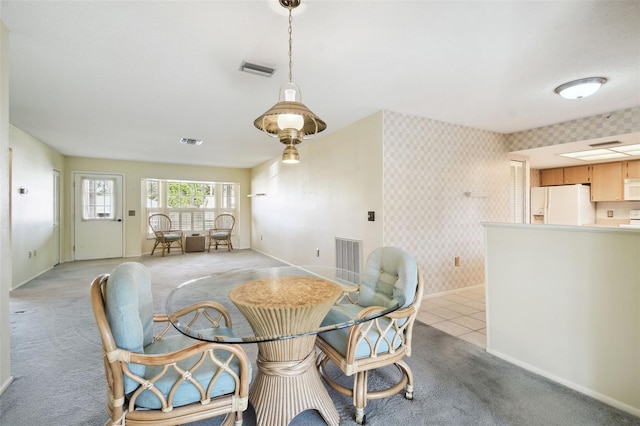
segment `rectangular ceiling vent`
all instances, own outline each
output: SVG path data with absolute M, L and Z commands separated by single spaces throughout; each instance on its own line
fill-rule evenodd
M 275 73 L 275 69 L 270 67 L 255 64 L 247 62 L 242 62 L 240 69 L 241 71 L 262 76 L 267 77 L 271 77 Z
M 189 138 L 181 138 L 180 141 L 180 143 L 190 145 L 200 145 L 204 142 L 201 140 L 200 140 Z
M 619 141 L 610 141 L 608 142 L 604 142 L 591 144 L 588 146 L 595 147 L 601 147 L 605 146 L 618 145 L 622 143 Z

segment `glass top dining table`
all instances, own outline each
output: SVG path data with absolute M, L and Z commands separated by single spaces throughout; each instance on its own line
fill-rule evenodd
M 166 312 L 174 327 L 187 336 L 204 341 L 234 344 L 239 343 L 258 343 L 257 372 L 249 392 L 249 399 L 256 410 L 257 425 L 286 426 L 302 411 L 315 408 L 330 426 L 339 425 L 340 417 L 316 369 L 315 334 L 340 328 L 373 319 L 395 310 L 402 304 L 403 300 L 367 315 L 357 315 L 360 309 L 345 309 L 346 315 L 326 315 L 336 303 L 350 303 L 345 294 L 357 291 L 361 284 L 379 278 L 328 267 L 314 266 L 285 266 L 271 268 L 238 270 L 197 279 L 181 284 L 169 294 L 166 304 Z
M 360 284 L 368 280 L 378 280 L 374 277 L 326 266 L 285 266 L 267 268 L 236 270 L 195 279 L 182 283 L 168 295 L 165 307 L 167 315 L 176 329 L 186 335 L 199 340 L 228 343 L 256 343 L 303 336 L 346 327 L 376 318 L 397 309 L 403 301 L 357 319 L 349 318 L 321 323 L 327 312 L 335 303 L 349 303 L 344 295 L 358 291 Z M 222 324 L 213 328 L 210 318 L 216 315 L 209 302 L 222 305 L 229 314 L 231 324 Z M 257 327 L 256 322 L 257 311 L 278 321 L 279 327 Z M 200 314 L 196 319 L 193 315 L 180 315 L 181 311 L 196 304 L 201 304 Z M 299 316 L 306 317 L 313 315 L 321 317 L 313 321 L 301 321 Z M 286 324 L 295 320 L 296 324 Z

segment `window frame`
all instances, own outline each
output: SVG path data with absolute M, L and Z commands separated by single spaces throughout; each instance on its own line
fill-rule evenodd
M 174 227 L 183 231 L 185 235 L 200 234 L 206 234 L 213 226 L 214 220 L 219 214 L 228 213 L 232 214 L 237 218 L 240 212 L 239 206 L 240 184 L 233 182 L 210 182 L 170 179 L 144 178 L 142 182 L 142 203 L 145 210 L 146 225 L 147 229 L 146 234 L 147 240 L 156 238 L 147 222 L 150 214 L 161 213 L 169 216 Z M 174 184 L 189 184 L 209 186 L 214 193 L 210 195 L 203 195 L 203 199 L 199 207 L 194 206 L 186 207 L 169 207 L 170 202 L 169 185 Z M 153 194 L 157 197 L 155 205 L 149 205 L 150 197 L 149 190 L 152 183 L 157 183 L 157 193 Z M 232 235 L 237 235 L 239 227 L 237 220 Z M 208 206 L 213 200 L 213 208 Z M 225 194 L 227 200 L 222 200 Z M 229 203 L 233 207 L 226 207 Z

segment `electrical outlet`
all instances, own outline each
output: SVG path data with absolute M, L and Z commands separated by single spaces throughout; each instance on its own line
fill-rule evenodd
M 263 240 L 263 236 L 261 233 L 260 238 L 261 242 Z
M 612 210 L 607 210 L 607 217 L 610 218 L 614 217 L 614 211 Z
M 316 257 L 320 257 L 320 250 L 318 247 L 316 250 Z
M 458 256 L 457 255 L 454 259 L 454 263 L 455 267 L 459 267 L 460 265 L 460 257 Z

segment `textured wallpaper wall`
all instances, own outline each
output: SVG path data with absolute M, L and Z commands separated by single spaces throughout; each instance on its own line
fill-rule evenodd
M 484 283 L 484 230 L 480 222 L 508 222 L 510 215 L 509 197 L 510 179 L 510 165 L 504 135 L 419 117 L 384 111 L 383 170 L 383 236 L 385 245 L 401 247 L 415 255 L 425 277 L 427 293 L 435 293 Z M 460 267 L 455 267 L 454 261 L 455 256 L 460 256 Z M 470 198 L 464 192 L 472 192 Z
M 636 132 L 640 132 L 640 106 L 609 113 L 579 119 L 506 135 L 506 139 L 508 151 L 515 151 L 592 139 L 603 137 L 619 135 Z

